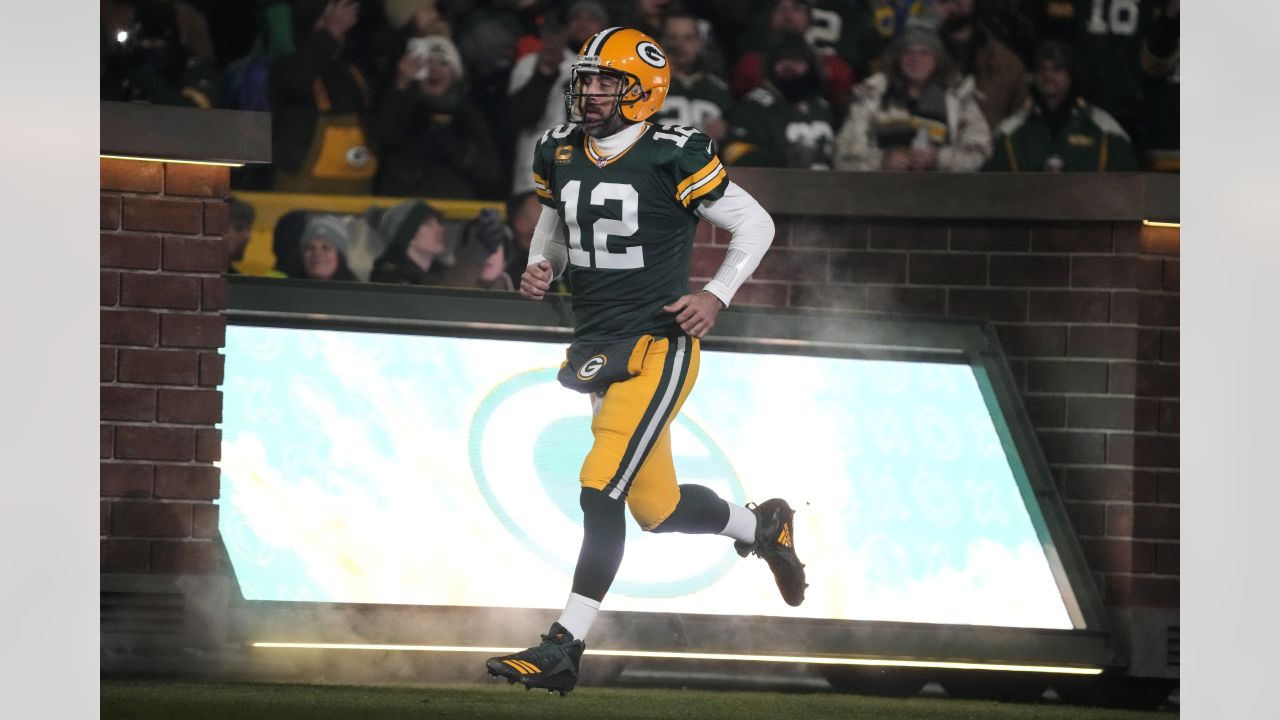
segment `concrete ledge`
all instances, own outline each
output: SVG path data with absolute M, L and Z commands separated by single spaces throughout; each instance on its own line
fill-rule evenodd
M 100 129 L 100 154 L 173 160 L 236 163 L 271 163 L 271 113 L 215 109 L 205 109 L 137 103 L 101 102 Z

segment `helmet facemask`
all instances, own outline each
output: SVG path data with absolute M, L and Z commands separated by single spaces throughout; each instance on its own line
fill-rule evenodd
M 619 118 L 625 126 L 634 122 L 624 110 L 643 98 L 645 94 L 638 80 L 634 75 L 609 68 L 604 68 L 590 58 L 580 57 L 571 70 L 569 87 L 565 94 L 566 112 L 568 121 L 582 125 L 587 129 L 596 130 L 613 123 L 615 117 Z M 587 86 L 594 75 L 601 75 L 614 78 L 618 81 L 617 89 L 612 93 L 587 93 Z M 589 99 L 600 97 L 611 98 L 612 102 L 603 117 L 588 121 L 585 116 Z

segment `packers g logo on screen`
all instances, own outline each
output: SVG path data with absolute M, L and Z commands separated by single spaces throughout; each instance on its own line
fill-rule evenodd
M 468 430 L 468 455 L 477 487 L 491 512 L 510 536 L 505 540 L 511 553 L 527 553 L 571 578 L 581 542 L 580 467 L 592 443 L 590 405 L 581 394 L 566 391 L 556 380 L 557 368 L 541 368 L 520 373 L 496 385 L 478 404 Z M 664 543 L 639 540 L 627 546 L 628 559 L 612 590 L 633 597 L 679 597 L 707 588 L 722 578 L 738 559 L 728 545 L 709 545 L 701 555 L 696 551 L 671 559 Z M 680 480 L 707 485 L 732 502 L 743 504 L 746 500 L 742 483 L 714 437 L 682 413 L 672 426 L 674 460 Z M 580 371 L 594 375 L 605 362 L 594 357 Z M 628 521 L 628 533 L 636 536 L 643 531 Z M 645 568 L 660 565 L 661 571 Z
M 607 358 L 603 355 L 596 355 L 587 360 L 580 368 L 577 373 L 577 377 L 581 380 L 589 380 L 597 374 L 607 363 Z

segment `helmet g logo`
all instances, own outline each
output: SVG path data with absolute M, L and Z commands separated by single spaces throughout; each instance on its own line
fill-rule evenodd
M 662 50 L 653 42 L 647 40 L 640 42 L 636 47 L 637 56 L 655 68 L 661 68 L 666 66 L 667 60 Z
M 596 355 L 584 362 L 582 366 L 577 373 L 578 378 L 585 381 L 593 377 L 607 363 L 607 358 L 602 355 Z

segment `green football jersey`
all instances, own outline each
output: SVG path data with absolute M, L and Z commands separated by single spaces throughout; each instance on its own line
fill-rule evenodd
M 655 126 L 649 123 L 632 146 L 606 159 L 599 156 L 585 134 L 571 122 L 548 130 L 537 144 L 533 165 L 535 189 L 541 203 L 558 211 L 568 242 L 568 264 L 565 274 L 575 318 L 575 339 L 584 342 L 605 342 L 648 334 L 667 336 L 681 333 L 674 315 L 661 309 L 688 292 L 693 237 L 698 220 L 694 212 L 700 202 L 721 198 L 728 184 L 727 174 L 709 137 L 694 128 L 674 125 Z
M 736 106 L 729 118 L 729 129 L 725 144 L 725 158 L 730 164 L 746 166 L 830 169 L 833 154 L 835 118 L 826 100 L 816 95 L 807 100 L 791 103 L 766 84 L 751 91 Z
M 728 84 L 707 72 L 693 74 L 686 78 L 671 77 L 668 93 L 661 110 L 654 117 L 655 124 L 673 124 L 695 127 L 705 132 L 707 122 L 726 116 L 734 103 Z

